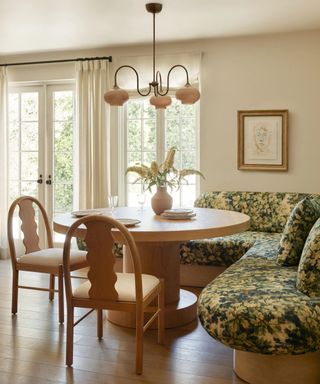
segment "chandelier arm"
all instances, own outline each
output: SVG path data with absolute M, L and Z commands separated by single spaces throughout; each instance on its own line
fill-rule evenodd
M 172 66 L 169 71 L 167 75 L 167 80 L 166 91 L 164 92 L 162 92 L 162 83 L 160 87 L 161 92 L 158 90 L 159 95 L 164 96 L 168 94 L 169 90 L 169 81 L 170 75 L 173 69 L 179 67 L 185 70 L 186 76 L 186 81 L 187 79 L 186 85 L 190 85 L 189 80 L 189 75 L 186 67 L 182 65 L 179 64 Z M 160 77 L 160 82 L 161 80 L 161 75 L 159 71 Z
M 118 87 L 117 82 L 117 75 L 119 71 L 123 68 L 129 68 L 133 70 L 135 72 L 137 81 L 137 92 L 142 96 L 148 96 L 151 92 L 151 86 L 149 83 L 149 91 L 148 89 L 147 93 L 142 93 L 139 88 L 139 77 L 138 73 L 135 68 L 129 65 L 121 65 L 116 71 L 114 77 L 114 87 Z
M 163 91 L 162 83 L 162 79 L 161 72 L 159 71 L 156 72 L 155 82 L 156 86 L 154 87 L 155 91 L 155 95 L 158 96 L 158 93 L 160 96 Z

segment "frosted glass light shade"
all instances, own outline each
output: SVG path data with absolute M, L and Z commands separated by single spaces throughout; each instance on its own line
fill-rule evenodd
M 176 98 L 181 101 L 182 104 L 193 104 L 200 99 L 200 93 L 197 88 L 192 87 L 190 84 L 186 84 L 185 86 L 181 88 L 176 91 Z
M 128 92 L 116 86 L 111 90 L 109 91 L 104 94 L 104 101 L 112 106 L 121 106 L 129 99 L 129 95 Z
M 171 97 L 169 96 L 152 96 L 149 101 L 150 101 L 150 104 L 155 106 L 156 109 L 164 109 L 172 103 Z

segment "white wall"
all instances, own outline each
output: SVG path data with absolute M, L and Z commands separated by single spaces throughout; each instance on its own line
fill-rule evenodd
M 311 33 L 265 36 L 237 39 L 229 39 L 214 41 L 206 44 L 204 50 L 202 78 L 201 129 L 201 157 L 202 171 L 208 176 L 203 185 L 203 190 L 229 190 L 295 191 L 320 192 L 319 166 L 320 162 L 320 133 L 319 118 L 320 96 L 320 32 Z M 289 109 L 289 172 L 251 171 L 237 171 L 237 109 Z
M 320 162 L 320 128 L 319 124 L 320 98 L 320 30 L 312 32 L 266 35 L 247 37 L 203 40 L 159 45 L 158 53 L 197 51 L 203 52 L 201 75 L 201 116 L 200 125 L 201 157 L 201 171 L 207 176 L 201 187 L 202 191 L 217 190 L 303 191 L 308 192 L 320 192 L 319 166 Z M 237 171 L 237 109 L 289 109 L 289 168 L 288 172 L 252 171 Z M 54 53 L 1 58 L 2 62 L 25 60 L 38 60 L 85 56 L 107 55 L 118 56 L 151 54 L 150 46 L 131 46 L 129 47 L 113 47 L 91 51 Z M 45 65 L 32 68 L 28 67 L 11 68 L 10 77 L 11 81 L 34 80 L 39 76 L 42 80 L 46 75 Z M 69 79 L 73 66 L 60 66 L 60 70 L 48 66 L 47 76 L 56 79 L 62 76 Z M 117 139 L 117 113 L 113 110 L 112 119 L 112 138 Z M 116 182 L 117 168 L 116 164 L 117 154 L 113 150 L 113 181 Z

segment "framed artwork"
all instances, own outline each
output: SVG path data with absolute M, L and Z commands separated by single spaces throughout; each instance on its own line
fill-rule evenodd
M 248 111 L 238 111 L 238 169 L 243 170 L 285 171 L 288 169 L 288 110 L 250 110 Z

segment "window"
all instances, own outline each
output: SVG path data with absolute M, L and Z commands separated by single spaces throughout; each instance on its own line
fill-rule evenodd
M 166 110 L 156 110 L 149 104 L 149 100 L 145 99 L 133 99 L 128 101 L 124 109 L 124 130 L 125 134 L 126 150 L 124 154 L 125 162 L 124 160 L 125 169 L 129 166 L 135 165 L 138 162 L 149 165 L 153 159 L 162 164 L 168 149 L 174 146 L 178 149 L 175 158 L 175 167 L 179 169 L 186 168 L 193 168 L 198 169 L 198 140 L 197 117 L 197 105 L 183 105 L 179 102 L 175 100 Z M 193 206 L 197 193 L 197 180 L 195 176 L 187 176 L 188 184 L 183 184 L 178 191 L 171 191 L 174 202 L 174 206 Z M 141 183 L 134 183 L 137 178 L 135 174 L 130 174 L 126 176 L 125 186 L 126 184 L 126 204 L 129 206 L 137 206 L 137 196 L 142 192 L 142 187 Z M 146 193 L 147 204 L 151 197 L 151 193 Z
M 9 90 L 9 124 L 8 128 L 9 146 L 9 168 L 8 172 L 9 198 L 9 204 L 20 195 L 30 195 L 38 198 L 45 207 L 50 219 L 57 213 L 66 212 L 73 210 L 73 141 L 74 119 L 74 93 L 73 84 L 54 85 L 46 84 L 41 84 L 34 86 L 25 85 L 17 86 L 11 86 Z M 61 241 L 62 237 L 55 233 L 55 241 Z

